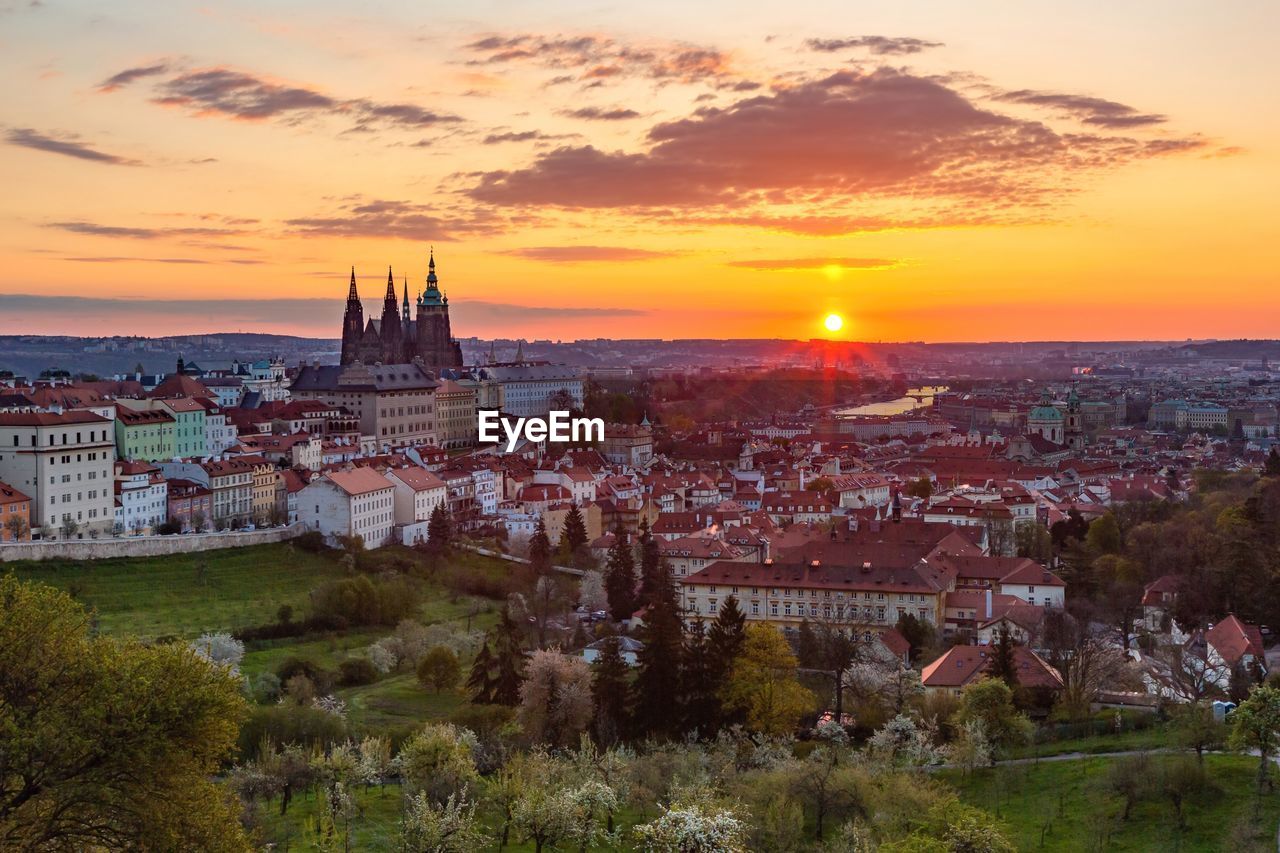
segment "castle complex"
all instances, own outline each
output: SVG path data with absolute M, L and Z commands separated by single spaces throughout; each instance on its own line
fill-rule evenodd
M 406 279 L 402 305 L 397 305 L 393 276 L 389 267 L 387 285 L 380 320 L 370 317 L 366 323 L 353 268 L 344 316 L 340 364 L 346 365 L 358 362 L 366 364 L 406 364 L 418 361 L 428 370 L 436 372 L 446 368 L 460 368 L 463 362 L 460 345 L 451 335 L 448 301 L 439 288 L 432 251 L 429 262 L 425 289 L 416 300 L 416 318 L 412 317 Z

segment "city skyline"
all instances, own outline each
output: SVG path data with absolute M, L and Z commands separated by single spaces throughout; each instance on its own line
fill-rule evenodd
M 260 331 L 332 338 L 354 263 L 367 309 L 377 303 L 389 264 L 413 295 L 424 283 L 428 247 L 434 244 L 459 337 L 768 338 L 878 340 L 1182 339 L 1274 336 L 1280 317 L 1275 275 L 1276 119 L 1268 108 L 1278 65 L 1264 43 L 1278 16 L 1267 3 L 1240 4 L 1229 20 L 1187 4 L 1120 8 L 1090 3 L 1061 18 L 1041 7 L 862 4 L 801 3 L 782 21 L 764 11 L 708 2 L 681 16 L 678 3 L 627 9 L 562 2 L 531 8 L 482 3 L 467 14 L 394 2 L 357 14 L 335 4 L 155 8 L 128 2 L 104 11 L 25 2 L 2 5 L 6 78 L 19 82 L 0 116 L 0 176 L 4 182 L 0 334 L 26 333 L 131 334 Z M 845 319 L 838 333 L 822 327 L 832 312 Z

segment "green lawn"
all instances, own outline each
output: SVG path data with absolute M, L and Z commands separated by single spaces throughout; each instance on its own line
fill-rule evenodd
M 1178 747 L 1177 734 L 1166 725 L 1157 725 L 1144 729 L 1127 731 L 1117 734 L 1098 735 L 1037 743 L 1014 748 L 1008 751 L 1007 758 L 1031 758 L 1074 753 L 1094 754 L 1138 750 L 1153 750 Z
M 421 686 L 413 673 L 401 673 L 386 677 L 373 684 L 339 690 L 336 694 L 347 702 L 349 721 L 354 728 L 367 731 L 404 730 L 430 720 L 444 720 L 468 701 L 459 691 L 432 692 Z
M 1208 755 L 1204 760 L 1213 789 L 1199 794 L 1185 806 L 1187 828 L 1179 832 L 1173 806 L 1168 798 L 1151 797 L 1135 805 L 1128 821 L 1122 819 L 1123 801 L 1108 789 L 1108 771 L 1115 759 L 1091 758 L 1003 766 L 966 775 L 949 770 L 939 775 L 957 788 L 965 801 L 1001 817 L 1019 850 L 1073 851 L 1092 850 L 1123 851 L 1173 851 L 1274 850 L 1277 821 L 1280 817 L 1280 792 L 1268 794 L 1259 802 L 1253 793 L 1257 759 L 1243 755 Z M 1175 760 L 1176 756 L 1152 755 L 1153 779 L 1162 763 Z
M 225 631 L 274 620 L 280 604 L 291 604 L 296 614 L 305 613 L 309 591 L 327 580 L 343 575 L 338 561 L 297 549 L 285 543 L 156 557 L 82 561 L 53 560 L 9 563 L 4 566 L 22 579 L 42 582 L 71 591 L 79 601 L 96 610 L 100 631 L 149 639 L 170 635 L 194 637 L 205 631 Z

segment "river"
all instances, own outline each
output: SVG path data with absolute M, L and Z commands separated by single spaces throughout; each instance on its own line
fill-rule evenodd
M 930 406 L 933 395 L 949 390 L 946 386 L 928 386 L 908 389 L 908 395 L 919 395 L 923 398 L 918 401 L 914 396 L 906 396 L 893 400 L 885 401 L 837 410 L 833 413 L 838 417 L 845 416 L 889 416 L 903 414 L 918 408 Z

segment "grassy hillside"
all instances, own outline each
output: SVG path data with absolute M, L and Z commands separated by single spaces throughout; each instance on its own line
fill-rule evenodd
M 282 604 L 290 604 L 298 614 L 305 612 L 309 590 L 344 573 L 337 561 L 329 557 L 307 553 L 285 543 L 157 557 L 80 561 L 55 560 L 7 563 L 3 570 L 13 570 L 20 579 L 42 582 L 68 590 L 75 598 L 96 611 L 101 632 L 150 638 L 166 636 L 194 637 L 205 631 L 226 630 L 271 621 Z
M 1071 851 L 1092 850 L 1123 851 L 1224 851 L 1275 850 L 1275 828 L 1280 815 L 1280 793 L 1273 792 L 1258 800 L 1253 791 L 1258 760 L 1248 756 L 1210 755 L 1205 758 L 1210 787 L 1190 797 L 1184 807 L 1186 828 L 1180 830 L 1171 799 L 1154 792 L 1134 805 L 1128 821 L 1123 819 L 1123 800 L 1109 789 L 1108 776 L 1115 759 L 1093 758 L 1032 763 L 994 768 L 967 776 L 949 770 L 943 777 L 957 788 L 964 801 L 992 812 L 1005 821 L 1010 836 L 1020 850 Z M 1163 765 L 1183 757 L 1151 755 L 1151 778 L 1157 777 Z

